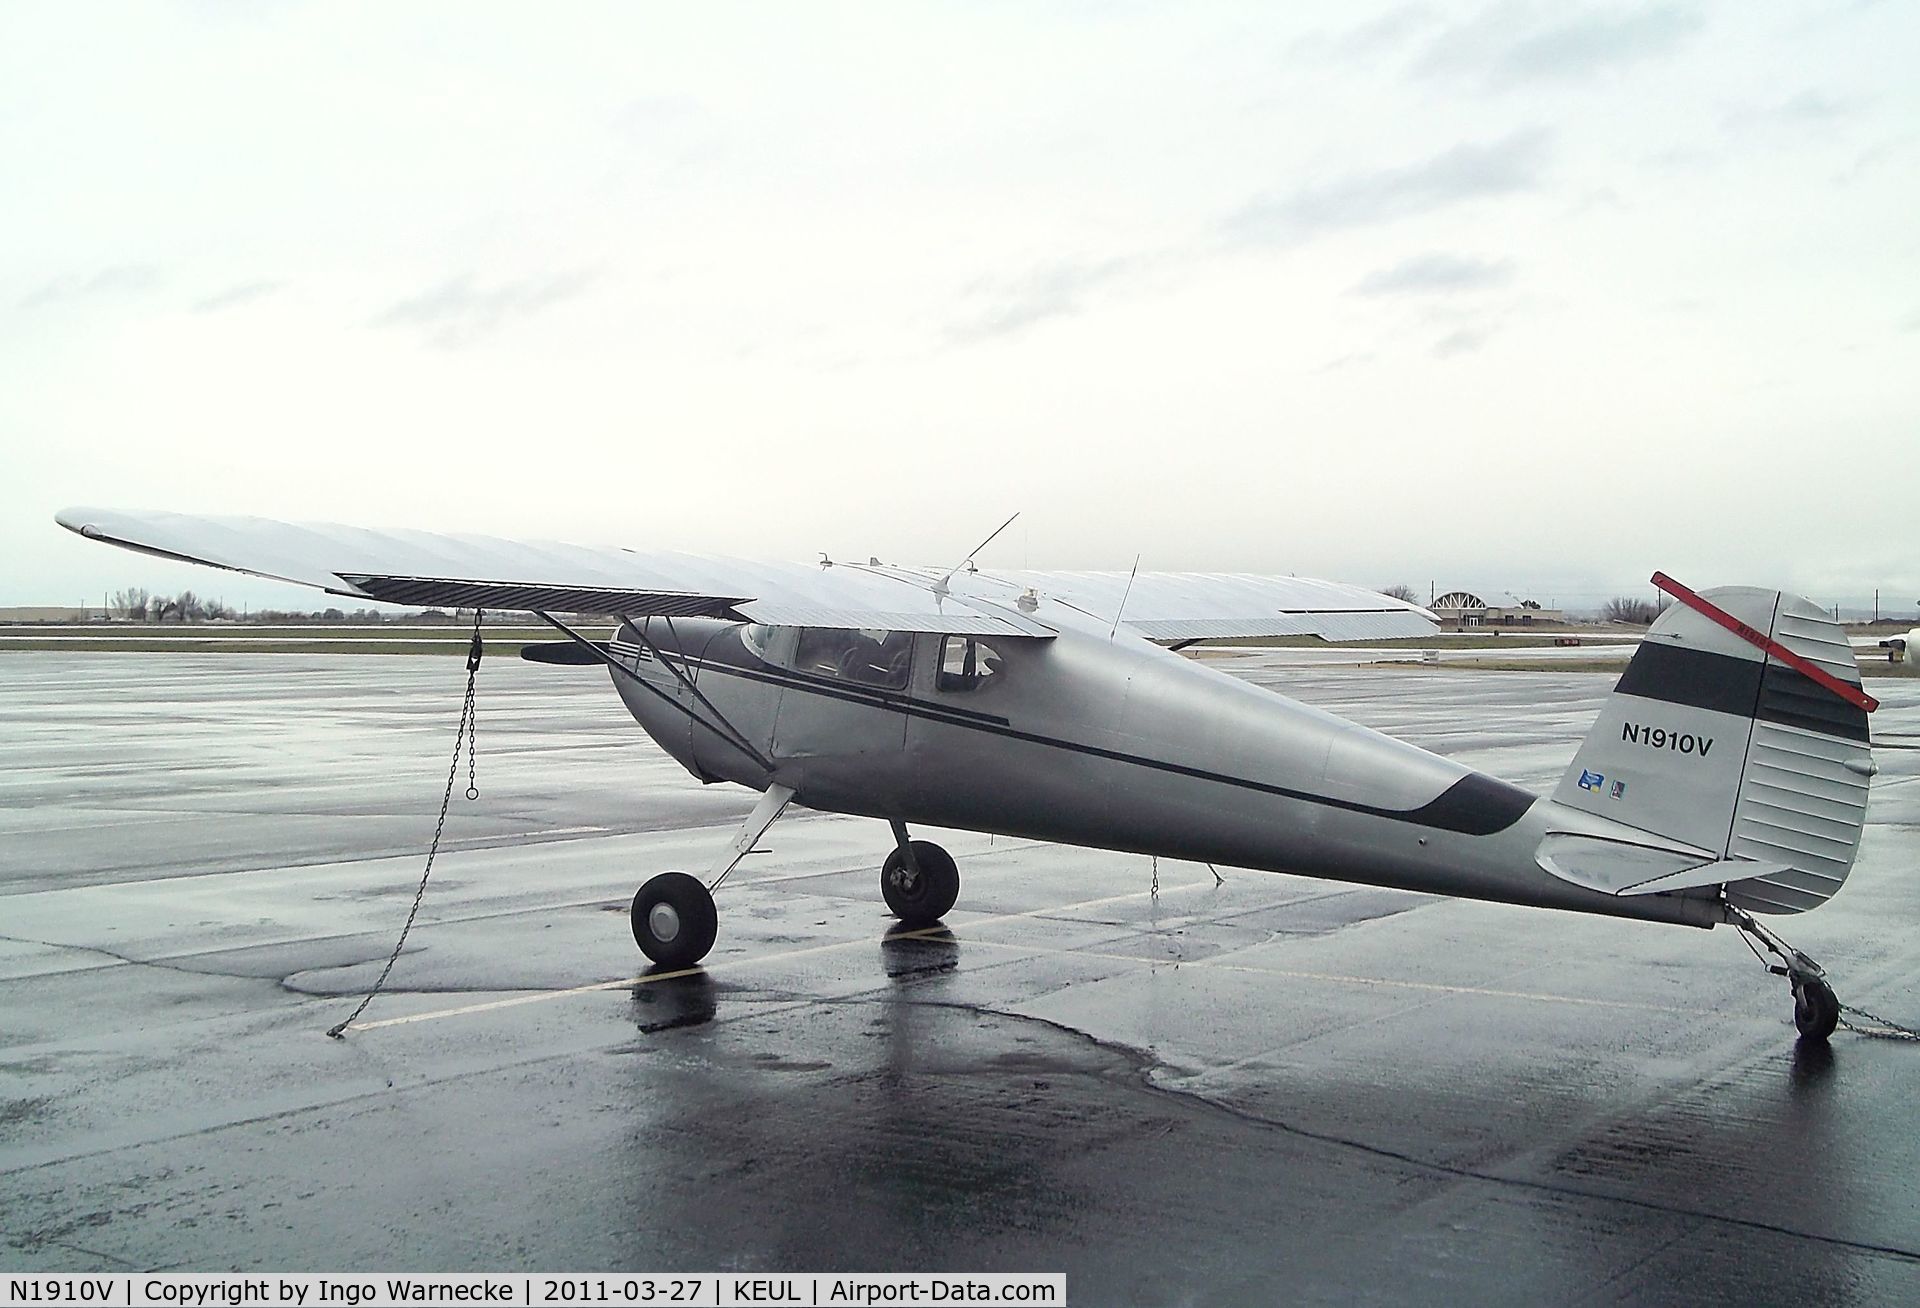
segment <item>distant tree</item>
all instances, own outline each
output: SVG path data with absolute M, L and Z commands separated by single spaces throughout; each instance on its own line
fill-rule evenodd
M 1653 603 L 1644 599 L 1623 596 L 1610 599 L 1603 608 L 1603 616 L 1606 621 L 1635 625 L 1649 625 L 1657 618 L 1658 610 Z
M 1543 606 L 1535 600 L 1521 600 L 1520 607 L 1531 610 L 1540 610 Z
M 223 601 L 215 599 L 203 602 L 203 616 L 209 620 L 230 620 L 235 616 L 234 610 Z
M 1412 587 L 1405 584 L 1395 584 L 1382 589 L 1380 593 L 1392 598 L 1406 602 L 1416 604 L 1420 602 L 1418 594 Z
M 317 616 L 321 617 L 323 620 L 336 622 L 344 620 L 345 614 L 341 609 L 330 607 Z
M 189 589 L 171 597 L 155 596 L 149 605 L 152 619 L 157 622 L 164 622 L 170 616 L 182 622 L 197 620 L 204 614 L 203 602 Z
M 124 617 L 134 620 L 144 620 L 147 616 L 150 594 L 145 588 L 132 587 L 115 592 L 112 603 L 114 609 Z

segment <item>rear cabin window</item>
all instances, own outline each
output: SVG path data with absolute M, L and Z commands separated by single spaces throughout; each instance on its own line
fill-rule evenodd
M 940 665 L 936 689 L 946 692 L 967 692 L 977 690 L 998 675 L 1002 666 L 1001 657 L 993 647 L 973 637 L 949 635 L 942 639 Z
M 751 654 L 764 661 L 771 661 L 770 644 L 774 629 L 766 625 L 756 623 L 745 626 L 741 632 L 742 643 Z
M 908 683 L 912 644 L 911 633 L 875 630 L 808 628 L 800 632 L 794 665 L 800 673 L 884 689 L 904 689 Z

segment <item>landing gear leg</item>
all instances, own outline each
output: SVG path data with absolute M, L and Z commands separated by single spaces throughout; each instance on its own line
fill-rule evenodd
M 634 937 L 642 952 L 654 962 L 672 968 L 692 967 L 709 953 L 717 933 L 717 914 L 712 894 L 784 810 L 795 794 L 790 787 L 770 785 L 734 840 L 715 861 L 706 884 L 682 871 L 665 872 L 648 880 L 635 896 L 630 915 Z
M 1768 971 L 1788 979 L 1794 1000 L 1794 1022 L 1801 1039 L 1817 1043 L 1826 1043 L 1838 1025 L 1841 1007 L 1819 964 L 1760 925 L 1754 917 L 1743 910 L 1727 905 L 1727 911 L 1737 928 L 1779 959 L 1778 963 L 1766 964 Z
M 954 860 L 942 847 L 931 842 L 911 839 L 903 822 L 895 821 L 891 823 L 897 846 L 886 857 L 880 876 L 882 894 L 890 910 L 908 927 L 926 927 L 938 922 L 955 904 L 959 891 L 959 874 Z

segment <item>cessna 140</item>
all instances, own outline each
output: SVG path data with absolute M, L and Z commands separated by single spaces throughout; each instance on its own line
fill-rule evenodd
M 525 652 L 539 662 L 602 663 L 638 724 L 698 780 L 747 785 L 763 798 L 704 880 L 667 870 L 641 885 L 630 910 L 633 935 L 648 958 L 673 968 L 697 964 L 716 939 L 715 887 L 790 804 L 888 820 L 895 840 L 879 875 L 886 904 L 907 925 L 928 926 L 955 906 L 960 878 L 952 856 L 907 831 L 911 822 L 1450 895 L 1693 926 L 1735 925 L 1779 958 L 1802 1036 L 1823 1041 L 1836 1027 L 1840 1007 L 1820 968 L 1755 920 L 1815 908 L 1839 890 L 1856 856 L 1873 765 L 1858 666 L 1842 629 L 1807 599 L 1739 586 L 1697 594 L 1656 573 L 1655 582 L 1678 600 L 1652 625 L 1555 791 L 1543 797 L 1187 659 L 1173 650 L 1201 639 L 1309 634 L 1329 639 L 1410 639 L 1434 631 L 1426 610 L 1360 588 L 1290 577 L 1018 571 L 834 563 L 784 564 L 429 533 L 75 508 L 56 519 L 82 536 L 153 554 L 300 583 L 359 600 L 532 612 L 568 637 Z M 589 640 L 553 614 L 604 614 L 620 621 L 610 641 Z

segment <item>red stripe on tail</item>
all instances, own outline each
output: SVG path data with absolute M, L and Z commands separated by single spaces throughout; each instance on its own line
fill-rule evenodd
M 1651 578 L 1652 583 L 1659 589 L 1848 702 L 1870 713 L 1878 708 L 1878 701 L 1859 688 L 1844 682 L 1718 607 L 1695 592 L 1657 570 Z

